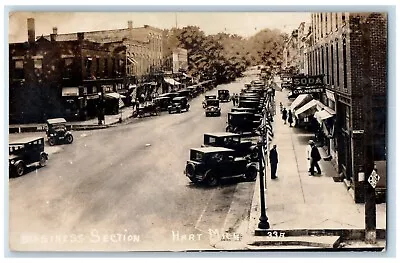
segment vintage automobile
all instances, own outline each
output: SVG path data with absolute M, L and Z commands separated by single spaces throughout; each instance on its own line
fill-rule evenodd
M 217 99 L 217 95 L 206 95 L 203 101 L 202 100 L 202 105 L 204 109 L 206 106 L 206 101 L 210 99 Z
M 176 92 L 179 94 L 179 97 L 183 97 L 192 98 L 191 95 L 191 93 L 192 91 L 188 89 L 184 89 Z
M 227 123 L 226 132 L 229 132 L 241 134 L 247 133 L 254 134 L 261 124 L 261 119 L 257 120 L 255 114 L 248 112 L 232 112 L 228 113 L 228 119 Z
M 176 97 L 172 100 L 171 105 L 168 106 L 168 111 L 170 114 L 175 112 L 180 113 L 183 111 L 189 111 L 190 105 L 189 105 L 187 97 Z
M 50 146 L 54 146 L 55 144 L 66 143 L 71 144 L 73 141 L 73 136 L 71 132 L 67 130 L 66 125 L 67 121 L 63 118 L 56 118 L 52 119 L 48 119 L 46 122 L 47 125 L 46 130 L 47 139 Z
M 260 111 L 256 108 L 245 108 L 233 107 L 232 109 L 231 107 L 231 112 L 249 112 L 253 114 L 254 114 L 254 120 L 258 120 L 262 118 L 262 114 L 257 113 Z
M 170 97 L 166 96 L 160 96 L 153 99 L 153 103 L 158 107 L 160 111 L 167 111 L 168 109 L 168 107 L 171 103 L 172 99 Z
M 194 148 L 190 149 L 190 160 L 187 161 L 184 173 L 193 183 L 205 183 L 211 186 L 217 186 L 222 179 L 243 176 L 249 181 L 253 181 L 256 179 L 258 171 L 257 167 L 257 163 L 251 161 L 247 158 L 241 157 L 235 157 L 235 151 L 231 149 L 220 147 L 203 147 L 199 148 Z
M 14 141 L 9 143 L 9 168 L 10 176 L 22 176 L 26 172 L 26 168 L 30 165 L 36 163 L 42 167 L 46 165 L 48 160 L 48 154 L 44 150 L 44 137 L 31 137 Z
M 217 99 L 208 99 L 207 101 L 206 99 L 205 111 L 205 115 L 206 117 L 211 116 L 221 116 L 221 109 L 219 105 L 219 100 Z
M 175 92 L 171 92 L 169 93 L 164 93 L 159 95 L 159 97 L 167 97 L 171 99 L 172 100 L 174 98 L 179 96 L 179 93 Z
M 137 109 L 137 116 L 140 118 L 142 118 L 146 116 L 156 116 L 159 114 L 160 110 L 160 109 L 158 106 L 158 105 L 151 101 L 146 101 L 146 102 L 139 104 L 138 108 Z
M 229 90 L 221 89 L 223 90 L 218 90 L 218 99 L 222 102 L 229 102 L 231 98 L 230 95 Z
M 262 101 L 246 100 L 239 100 L 239 108 L 252 108 L 257 109 L 258 112 L 256 113 L 261 113 L 263 108 L 263 103 Z
M 204 133 L 204 139 L 202 147 L 209 147 L 207 146 L 220 147 L 228 148 L 234 150 L 235 150 L 235 157 L 249 157 L 251 160 L 256 161 L 258 160 L 258 149 L 256 144 L 249 140 L 244 140 L 241 135 L 235 133 L 225 132 L 218 132 L 214 133 Z

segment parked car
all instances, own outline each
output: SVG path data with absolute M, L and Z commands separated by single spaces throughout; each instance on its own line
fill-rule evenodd
M 209 99 L 205 101 L 207 102 L 206 103 L 205 112 L 206 117 L 211 116 L 221 116 L 221 109 L 219 105 L 219 100 L 217 99 Z
M 218 90 L 218 99 L 222 102 L 229 102 L 231 98 L 230 95 L 229 90 L 224 90 L 224 89 L 222 90 Z
M 146 102 L 139 104 L 139 106 L 137 109 L 137 116 L 140 118 L 142 118 L 146 116 L 157 116 L 159 113 L 160 109 L 158 106 L 158 105 L 151 101 L 146 101 Z
M 172 99 L 170 97 L 166 96 L 160 96 L 153 99 L 153 103 L 158 107 L 160 111 L 167 111 L 168 109 L 168 107 L 171 103 Z
M 164 93 L 158 96 L 161 97 L 167 97 L 171 99 L 172 100 L 174 98 L 179 96 L 179 93 L 175 92 L 172 92 L 168 93 Z
M 261 113 L 263 108 L 264 103 L 260 101 L 248 100 L 239 100 L 239 108 L 252 108 L 257 109 L 258 113 Z
M 55 118 L 53 119 L 48 119 L 46 122 L 47 126 L 46 133 L 49 145 L 54 146 L 55 144 L 66 143 L 71 144 L 73 141 L 73 136 L 71 132 L 67 130 L 66 125 L 67 121 L 63 118 Z
M 180 113 L 184 110 L 185 111 L 189 111 L 190 106 L 186 97 L 175 97 L 172 101 L 170 106 L 168 106 L 168 111 L 170 114 L 174 112 Z
M 235 157 L 248 157 L 252 159 L 250 160 L 257 161 L 258 159 L 258 150 L 257 145 L 252 142 L 248 140 L 244 140 L 241 135 L 233 133 L 227 132 L 219 132 L 215 133 L 204 133 L 204 139 L 202 147 L 206 147 L 210 146 L 217 147 L 222 147 L 231 149 L 235 151 Z
M 233 107 L 232 109 L 231 107 L 231 112 L 249 112 L 253 114 L 254 114 L 254 120 L 260 120 L 262 118 L 262 114 L 259 114 L 259 109 L 255 108 L 247 108 Z
M 188 89 L 184 89 L 184 90 L 177 91 L 177 93 L 178 93 L 180 97 L 184 97 L 191 98 L 191 93 L 192 91 Z
M 220 147 L 203 147 L 199 148 L 194 148 L 190 149 L 190 160 L 187 161 L 184 173 L 193 183 L 205 183 L 211 186 L 217 186 L 222 179 L 240 176 L 244 176 L 247 180 L 252 181 L 256 179 L 258 170 L 257 167 L 257 163 L 253 162 L 248 159 L 241 157 L 235 157 L 235 151 L 231 149 Z
M 246 133 L 254 134 L 258 128 L 261 124 L 261 119 L 259 120 L 256 119 L 255 114 L 248 112 L 231 112 L 229 113 L 228 114 L 228 119 L 227 123 L 226 132 L 230 132 L 237 133 L 241 134 Z
M 9 168 L 10 176 L 22 176 L 26 171 L 27 166 L 36 163 L 41 167 L 46 165 L 48 160 L 48 154 L 44 150 L 44 137 L 31 137 L 14 141 L 9 143 Z

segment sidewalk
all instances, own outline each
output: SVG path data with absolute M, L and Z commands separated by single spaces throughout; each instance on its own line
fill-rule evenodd
M 308 176 L 308 162 L 306 158 L 306 149 L 308 141 L 313 135 L 299 128 L 290 127 L 282 121 L 279 109 L 276 110 L 277 114 L 274 119 L 274 137 L 272 143 L 277 145 L 279 160 L 277 173 L 278 179 L 271 180 L 269 166 L 267 167 L 266 182 L 266 199 L 267 215 L 269 219 L 270 229 L 284 232 L 298 230 L 297 235 L 307 235 L 312 230 L 321 230 L 312 233 L 341 233 L 335 230 L 355 231 L 359 234 L 363 232 L 365 219 L 364 204 L 356 204 L 345 186 L 343 182 L 334 182 L 333 177 L 337 173 L 330 162 L 321 160 L 320 164 L 322 175 Z M 249 234 L 263 235 L 263 231 L 257 230 L 260 214 L 259 184 L 256 185 L 250 218 Z M 377 213 L 376 220 L 377 229 L 386 229 L 386 204 L 376 204 Z M 276 92 L 276 106 L 281 101 L 286 108 L 292 103 L 287 99 L 287 93 L 283 92 Z M 383 230 L 376 236 L 383 235 Z M 324 150 L 320 148 L 321 156 Z
M 98 117 L 94 118 L 84 121 L 79 121 L 67 122 L 67 126 L 70 126 L 71 130 L 80 130 L 95 129 L 99 129 L 106 128 L 114 124 L 119 123 L 121 116 L 123 121 L 132 117 L 133 110 L 132 107 L 124 107 L 119 114 L 113 115 L 105 115 L 105 121 L 103 125 L 98 125 Z M 31 124 L 9 124 L 9 133 L 33 132 L 40 131 L 44 131 L 46 127 L 46 123 L 35 123 Z

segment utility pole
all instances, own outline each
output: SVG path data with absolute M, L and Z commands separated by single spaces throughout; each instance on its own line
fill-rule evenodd
M 364 123 L 364 170 L 365 174 L 364 178 L 365 196 L 365 242 L 371 244 L 376 243 L 376 198 L 375 189 L 368 181 L 368 179 L 374 170 L 374 156 L 373 139 L 374 125 L 372 117 L 373 116 L 372 105 L 372 101 L 371 72 L 371 63 L 370 59 L 371 55 L 371 45 L 370 26 L 368 22 L 368 18 L 366 14 L 361 14 L 359 20 L 359 28 L 361 33 L 362 63 L 362 67 L 363 73 L 362 77 L 363 89 L 363 101 Z

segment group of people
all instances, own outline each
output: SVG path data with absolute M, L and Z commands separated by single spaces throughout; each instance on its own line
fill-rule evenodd
M 233 93 L 231 97 L 232 103 L 233 101 L 233 106 L 237 106 L 239 103 L 239 95 L 237 93 Z
M 307 147 L 307 159 L 309 162 L 309 166 L 308 173 L 309 171 L 309 176 L 314 176 L 315 173 L 314 168 L 316 168 L 317 172 L 317 174 L 321 175 L 321 169 L 318 162 L 321 160 L 321 156 L 318 149 L 313 140 L 309 140 L 309 144 Z M 278 158 L 277 145 L 273 145 L 272 149 L 269 152 L 269 158 L 271 170 L 271 179 L 277 179 L 276 173 L 278 164 Z
M 292 127 L 293 119 L 293 114 L 291 110 L 287 111 L 285 107 L 283 107 L 282 112 L 282 119 L 284 122 L 285 125 L 287 121 L 288 122 L 290 126 L 291 127 Z

